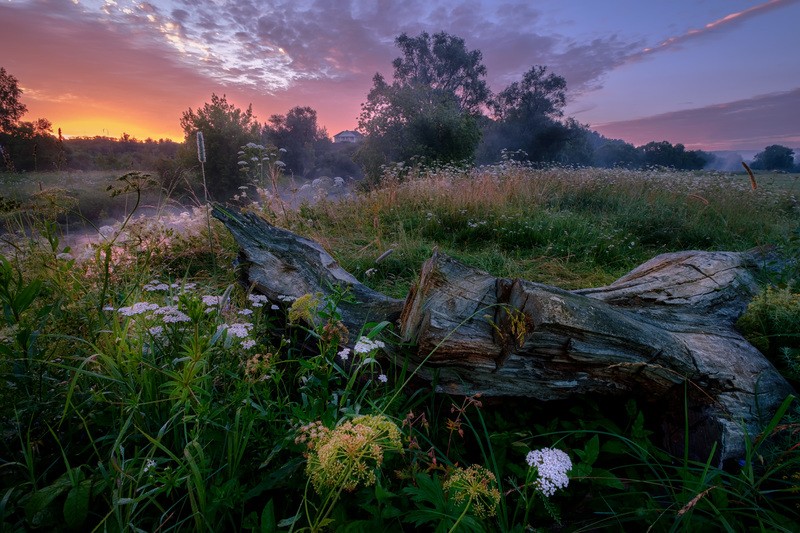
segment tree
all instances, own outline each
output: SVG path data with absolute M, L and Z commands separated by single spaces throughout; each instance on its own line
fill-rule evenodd
M 564 124 L 557 120 L 563 115 L 563 108 L 566 103 L 566 80 L 562 77 L 548 72 L 545 66 L 534 66 L 523 75 L 521 81 L 512 83 L 498 95 L 492 103 L 492 107 L 497 125 L 493 128 L 490 146 L 483 148 L 484 156 L 498 157 L 497 147 L 512 151 L 522 151 L 526 153 L 529 160 L 539 162 L 560 160 L 573 162 L 573 154 L 568 155 L 563 152 L 572 142 L 576 148 L 582 141 L 584 133 L 577 123 Z M 584 153 L 575 162 L 588 160 Z M 487 154 L 488 150 L 496 153 Z
M 394 41 L 404 55 L 393 60 L 394 80 L 401 85 L 427 87 L 433 90 L 432 94 L 443 93 L 454 97 L 460 111 L 475 115 L 480 113 L 482 107 L 489 101 L 490 93 L 485 80 L 486 68 L 482 63 L 482 54 L 479 50 L 467 51 L 464 39 L 442 32 L 430 36 L 427 32 L 422 32 L 418 37 L 410 37 L 404 33 Z
M 496 117 L 501 120 L 527 122 L 538 120 L 542 117 L 548 117 L 554 119 L 563 116 L 563 109 L 566 104 L 566 81 L 563 77 L 547 72 L 547 67 L 535 65 L 524 74 L 522 80 L 511 84 L 498 95 L 493 105 Z
M 633 145 L 622 140 L 614 139 L 603 139 L 601 143 L 595 148 L 593 163 L 597 166 L 608 168 L 619 167 L 633 169 L 641 167 L 643 154 L 639 151 Z
M 27 112 L 27 107 L 19 101 L 23 91 L 18 87 L 18 80 L 12 75 L 8 73 L 4 68 L 0 67 L 0 133 L 10 133 L 23 115 Z
M 201 131 L 204 136 L 206 152 L 205 169 L 209 191 L 213 196 L 222 197 L 230 195 L 243 183 L 245 178 L 239 170 L 238 153 L 242 146 L 259 140 L 260 128 L 250 106 L 244 111 L 229 103 L 224 94 L 222 98 L 212 93 L 211 101 L 196 111 L 190 109 L 183 113 L 180 121 L 185 137 L 181 158 L 187 166 L 197 167 L 196 138 L 197 131 Z
M 313 169 L 317 153 L 325 151 L 331 143 L 326 130 L 317 125 L 317 112 L 310 107 L 294 107 L 285 115 L 272 115 L 264 126 L 262 133 L 265 143 L 286 150 L 281 160 L 286 164 L 286 171 L 300 176 L 304 176 Z
M 359 129 L 367 135 L 357 157 L 373 179 L 377 178 L 381 164 L 393 161 L 403 161 L 417 155 L 429 161 L 450 162 L 472 159 L 481 136 L 477 121 L 481 109 L 488 105 L 490 94 L 484 79 L 486 71 L 480 51 L 467 50 L 463 39 L 441 32 L 431 37 L 424 32 L 415 38 L 402 34 L 395 40 L 403 55 L 393 61 L 394 77 L 390 85 L 381 74 L 374 75 L 373 84 L 359 118 Z
M 658 166 L 669 167 L 679 170 L 698 170 L 703 168 L 710 159 L 707 153 L 698 150 L 694 151 L 686 151 L 684 145 L 680 143 L 673 145 L 667 141 L 662 141 L 658 142 L 651 142 L 638 148 L 643 153 L 643 164 L 646 166 Z
M 781 145 L 772 145 L 767 147 L 761 152 L 755 155 L 752 166 L 753 168 L 767 170 L 771 170 L 792 171 L 794 164 L 794 150 Z

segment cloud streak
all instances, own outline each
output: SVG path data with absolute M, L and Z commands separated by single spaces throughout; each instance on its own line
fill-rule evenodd
M 775 9 L 781 8 L 797 2 L 799 0 L 769 0 L 769 1 L 756 5 L 742 11 L 730 13 L 699 28 L 689 29 L 686 33 L 670 37 L 651 47 L 647 47 L 638 52 L 629 56 L 628 61 L 635 61 L 643 59 L 653 54 L 680 47 L 686 42 L 704 37 L 733 27 L 744 22 L 749 19 Z

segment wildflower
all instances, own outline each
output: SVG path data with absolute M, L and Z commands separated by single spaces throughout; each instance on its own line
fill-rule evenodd
M 160 306 L 158 304 L 145 302 L 137 302 L 132 306 L 119 308 L 118 311 L 121 315 L 126 316 L 132 316 L 141 314 L 146 312 L 158 310 Z
M 165 291 L 169 290 L 170 286 L 165 283 L 162 283 L 157 280 L 152 280 L 147 284 L 143 286 L 143 290 L 148 292 Z
M 202 297 L 202 302 L 207 306 L 216 306 L 220 304 L 221 302 L 221 296 L 206 295 Z
M 328 343 L 335 346 L 340 344 L 341 341 L 348 339 L 349 331 L 345 325 L 341 321 L 330 319 L 325 325 L 322 330 L 320 337 L 323 342 Z
M 274 311 L 278 310 L 281 308 L 277 305 L 273 304 L 274 305 L 271 305 L 270 309 Z
M 386 383 L 389 381 L 387 375 L 383 374 L 383 373 L 379 375 L 377 379 L 382 383 Z
M 444 484 L 444 488 L 457 504 L 462 504 L 466 501 L 466 505 L 471 506 L 474 514 L 479 517 L 493 516 L 500 501 L 500 493 L 496 485 L 496 477 L 492 472 L 480 465 L 473 465 L 468 468 L 456 468 Z
M 264 381 L 268 376 L 272 367 L 272 360 L 273 356 L 270 352 L 266 354 L 256 354 L 246 361 L 245 366 L 245 377 L 249 382 Z
M 238 311 L 238 314 L 245 316 L 248 316 L 253 314 L 253 310 L 251 309 L 246 308 Z
M 163 334 L 163 326 L 155 326 L 148 329 L 149 333 L 154 336 L 159 336 Z
M 191 318 L 183 312 L 175 310 L 177 311 L 169 314 L 164 315 L 162 319 L 164 323 L 169 323 L 190 322 Z
M 235 323 L 233 324 L 224 324 L 219 326 L 219 330 L 227 330 L 227 333 L 231 336 L 239 338 L 246 338 L 249 334 L 250 329 L 254 326 L 250 323 Z
M 572 464 L 568 455 L 560 449 L 544 448 L 543 449 L 531 451 L 526 455 L 526 461 L 531 468 L 536 468 L 537 478 L 534 482 L 534 486 L 546 497 L 552 496 L 558 489 L 562 489 L 567 487 L 569 480 L 567 473 L 572 469 Z
M 385 344 L 379 340 L 372 340 L 362 335 L 354 347 L 353 351 L 358 354 L 367 354 L 373 351 L 381 348 L 385 348 Z
M 301 321 L 308 322 L 312 322 L 313 314 L 320 302 L 318 298 L 311 294 L 305 294 L 294 301 L 289 310 L 289 321 L 293 323 Z
M 266 296 L 258 294 L 254 294 L 250 293 L 247 297 L 250 302 L 251 302 L 253 307 L 261 307 L 268 302 L 268 298 Z
M 290 303 L 288 302 L 293 302 L 296 298 L 288 295 L 280 295 L 276 298 L 280 301 Z
M 400 431 L 392 421 L 381 415 L 364 415 L 345 422 L 332 430 L 319 432 L 316 440 L 312 440 L 306 470 L 316 491 L 321 494 L 328 491 L 344 490 L 350 492 L 354 491 L 359 485 L 370 486 L 377 482 L 376 470 L 382 465 L 385 451 L 401 451 Z
M 340 351 L 339 351 L 337 355 L 343 360 L 341 361 L 347 361 L 349 357 L 350 353 L 350 348 L 345 347 Z
M 156 463 L 153 459 L 148 459 L 145 463 L 144 467 L 143 468 L 143 472 L 146 473 L 155 468 L 156 467 Z
M 107 305 L 103 307 L 104 312 L 105 311 L 114 311 L 115 309 L 114 307 L 110 305 Z
M 250 349 L 256 345 L 256 341 L 252 339 L 248 339 L 242 342 L 242 348 L 247 350 Z

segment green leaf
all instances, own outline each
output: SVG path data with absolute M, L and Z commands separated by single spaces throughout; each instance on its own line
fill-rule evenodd
M 594 464 L 598 457 L 600 448 L 598 435 L 594 435 L 586 444 L 583 450 L 575 449 L 575 453 L 580 457 L 583 463 L 590 466 Z
M 67 524 L 70 529 L 76 529 L 83 525 L 88 514 L 92 480 L 90 479 L 81 482 L 69 490 L 63 508 L 64 517 Z
M 20 314 L 31 305 L 33 301 L 41 290 L 42 282 L 39 280 L 34 280 L 17 293 L 12 304 L 17 313 Z
M 72 485 L 66 475 L 63 475 L 52 484 L 33 493 L 25 506 L 25 511 L 26 515 L 31 522 L 37 521 L 37 515 L 45 511 L 48 506 L 59 496 L 69 489 Z
M 262 511 L 260 522 L 260 531 L 263 533 L 268 533 L 276 531 L 278 527 L 277 519 L 276 519 L 273 500 L 271 498 Z
M 592 473 L 593 469 L 589 464 L 583 463 L 574 464 L 568 475 L 572 478 L 581 478 L 589 476 Z

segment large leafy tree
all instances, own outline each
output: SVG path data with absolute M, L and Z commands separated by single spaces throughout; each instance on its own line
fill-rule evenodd
M 563 116 L 563 109 L 566 104 L 566 94 L 567 84 L 565 78 L 552 73 L 547 73 L 547 67 L 535 65 L 523 75 L 521 81 L 511 83 L 508 87 L 498 94 L 493 106 L 495 114 L 498 119 L 505 121 L 529 122 L 538 121 L 545 117 L 553 119 Z
M 306 175 L 312 168 L 319 152 L 325 151 L 330 143 L 326 129 L 318 126 L 316 111 L 310 107 L 294 107 L 285 115 L 276 114 L 271 116 L 263 129 L 263 136 L 266 144 L 287 150 L 281 158 L 286 166 L 286 171 L 301 176 Z
M 431 161 L 449 162 L 472 159 L 480 137 L 477 119 L 482 109 L 488 105 L 490 93 L 484 79 L 486 72 L 480 51 L 468 51 L 463 39 L 443 32 L 431 36 L 424 32 L 415 38 L 402 33 L 395 41 L 403 55 L 393 61 L 394 77 L 390 85 L 380 73 L 376 75 L 359 119 L 359 128 L 368 136 L 357 157 L 374 179 L 381 164 L 392 161 L 403 161 L 417 155 Z
M 250 142 L 258 142 L 260 135 L 260 127 L 252 111 L 252 105 L 243 110 L 228 102 L 225 95 L 221 96 L 212 94 L 210 103 L 206 103 L 195 111 L 191 109 L 183 113 L 180 121 L 185 137 L 182 158 L 185 163 L 193 166 L 197 166 L 196 149 L 196 136 L 198 131 L 202 132 L 205 140 L 206 158 L 205 169 L 209 192 L 219 199 L 233 193 L 245 180 L 244 174 L 239 171 L 238 153 L 242 146 Z
M 0 67 L 0 133 L 10 133 L 17 124 L 21 117 L 27 112 L 27 108 L 20 100 L 23 91 L 19 88 L 18 81 L 14 76 L 8 73 L 4 68 Z
M 563 108 L 566 104 L 566 81 L 563 77 L 548 72 L 545 66 L 534 66 L 525 73 L 520 81 L 514 82 L 496 96 L 491 105 L 496 121 L 491 130 L 491 134 L 482 148 L 483 158 L 487 162 L 498 156 L 500 149 L 525 152 L 527 160 L 536 161 L 553 161 L 563 159 L 572 161 L 572 156 L 566 157 L 563 153 L 569 146 L 583 144 L 584 129 L 574 124 L 564 124 L 558 120 L 563 114 Z M 578 160 L 582 161 L 587 158 L 581 156 Z
M 790 148 L 780 145 L 772 145 L 767 147 L 761 152 L 755 155 L 752 166 L 757 169 L 791 171 L 794 165 L 794 151 Z
M 478 50 L 468 50 L 462 38 L 442 32 L 432 35 L 425 32 L 416 37 L 410 37 L 403 32 L 395 41 L 403 55 L 393 61 L 395 83 L 403 86 L 413 86 L 430 88 L 431 99 L 444 94 L 452 97 L 459 110 L 474 115 L 479 114 L 483 106 L 487 104 L 491 94 L 485 81 L 486 69 L 482 62 L 482 53 Z

